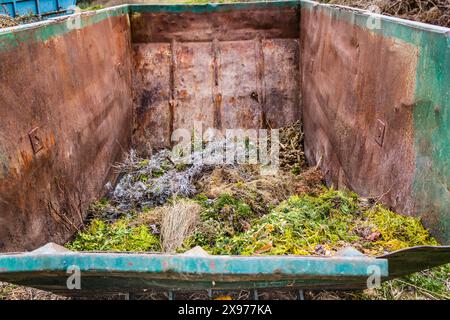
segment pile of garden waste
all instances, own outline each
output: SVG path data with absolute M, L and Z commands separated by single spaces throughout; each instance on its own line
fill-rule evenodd
M 223 147 L 222 143 L 203 144 L 202 150 L 192 153 L 189 164 L 172 162 L 170 150 L 161 150 L 145 160 L 132 150 L 116 168 L 120 173 L 119 181 L 106 198 L 93 203 L 85 227 L 65 247 L 78 251 L 184 252 L 199 245 L 210 254 L 225 255 L 313 255 L 328 256 L 345 247 L 352 246 L 366 255 L 377 255 L 412 246 L 437 244 L 417 218 L 403 216 L 391 211 L 373 199 L 363 198 L 350 191 L 336 190 L 325 186 L 321 171 L 315 167 L 308 167 L 303 152 L 303 135 L 300 122 L 298 122 L 280 129 L 280 170 L 274 175 L 261 174 L 260 165 L 235 163 L 216 165 L 196 161 L 205 149 L 211 154 Z

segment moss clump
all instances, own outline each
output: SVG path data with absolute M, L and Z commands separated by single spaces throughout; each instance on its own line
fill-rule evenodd
M 201 245 L 206 250 L 214 254 L 238 254 L 242 255 L 263 254 L 279 255 L 286 254 L 306 255 L 313 254 L 327 255 L 347 245 L 352 245 L 365 253 L 374 255 L 416 245 L 433 245 L 437 243 L 423 227 L 418 219 L 399 215 L 392 212 L 378 205 L 369 206 L 354 193 L 350 192 L 329 189 L 317 196 L 304 195 L 300 196 L 293 196 L 279 205 L 268 214 L 252 221 L 252 227 L 247 230 L 234 229 L 235 235 L 223 231 L 228 229 L 224 221 L 212 215 L 203 221 L 203 225 L 194 236 L 189 239 L 187 246 Z
M 294 175 L 298 175 L 302 172 L 302 168 L 297 164 L 296 164 L 292 167 L 291 172 Z
M 160 168 L 160 169 L 152 171 L 152 177 L 154 178 L 158 178 L 164 175 L 165 172 L 163 168 Z
M 210 199 L 203 194 L 198 194 L 195 200 L 202 205 L 203 209 L 200 215 L 201 222 L 192 236 L 187 239 L 184 246 L 189 248 L 198 245 L 202 246 L 206 248 L 211 248 L 215 246 L 223 239 L 227 239 L 243 232 L 251 228 L 253 221 L 257 218 L 257 214 L 253 211 L 251 207 L 242 200 L 234 197 L 228 194 L 222 194 L 215 199 Z
M 106 223 L 102 220 L 94 219 L 90 224 L 87 229 L 77 235 L 74 241 L 66 245 L 67 249 L 78 251 L 160 251 L 160 245 L 159 238 L 151 233 L 147 225 L 130 226 L 130 220 L 124 218 L 112 223 Z
M 205 210 L 201 213 L 201 217 L 204 221 L 213 220 L 219 222 L 224 225 L 225 229 L 229 230 L 230 235 L 247 230 L 249 225 L 249 222 L 256 217 L 250 206 L 243 201 L 236 198 L 228 194 L 222 194 L 216 199 L 210 202 L 205 202 L 203 203 Z
M 175 169 L 177 172 L 181 172 L 187 170 L 189 167 L 189 165 L 185 163 L 179 163 L 175 165 Z

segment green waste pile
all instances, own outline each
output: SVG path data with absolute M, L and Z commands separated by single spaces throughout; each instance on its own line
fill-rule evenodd
M 211 254 L 242 255 L 332 255 L 342 247 L 352 246 L 366 255 L 375 255 L 417 245 L 437 245 L 418 219 L 397 214 L 370 199 L 363 198 L 352 192 L 335 190 L 324 185 L 321 172 L 314 167 L 308 168 L 303 153 L 303 136 L 300 123 L 295 123 L 280 130 L 280 172 L 276 175 L 260 175 L 258 165 L 222 165 L 218 166 L 178 165 L 168 160 L 168 151 L 164 150 L 147 159 L 141 159 L 132 151 L 125 162 L 118 166 L 124 175 L 108 198 L 100 200 L 91 206 L 90 220 L 82 231 L 67 246 L 70 250 L 86 251 L 184 252 L 198 245 Z
M 280 169 L 276 175 L 261 175 L 259 165 L 204 165 L 196 163 L 189 165 L 175 164 L 168 160 L 168 150 L 162 150 L 148 159 L 139 158 L 133 150 L 122 164 L 116 167 L 124 174 L 109 197 L 91 205 L 90 219 L 83 230 L 66 246 L 70 249 L 80 251 L 183 252 L 199 246 L 211 254 L 226 255 L 305 255 L 330 256 L 343 247 L 352 246 L 364 254 L 374 256 L 404 248 L 420 245 L 438 245 L 417 218 L 402 216 L 387 209 L 373 199 L 363 198 L 350 191 L 337 190 L 324 186 L 322 173 L 314 167 L 308 167 L 303 154 L 303 135 L 300 123 L 295 123 L 280 130 Z M 309 293 L 308 299 L 436 299 L 449 298 L 449 264 L 435 269 L 420 272 L 407 277 L 386 282 L 380 288 L 361 292 L 328 292 Z M 212 149 L 220 148 L 220 144 L 212 145 Z

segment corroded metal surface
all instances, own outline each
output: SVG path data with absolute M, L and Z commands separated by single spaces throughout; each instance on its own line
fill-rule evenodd
M 58 247 L 49 245 L 31 253 L 0 255 L 0 280 L 38 288 L 66 295 L 85 295 L 95 292 L 138 292 L 150 288 L 181 289 L 240 289 L 276 287 L 325 288 L 365 288 L 374 267 L 378 268 L 380 277 L 385 280 L 388 275 L 388 264 L 386 259 L 377 259 L 363 255 L 345 254 L 328 257 L 300 256 L 220 256 L 204 254 L 167 254 L 103 253 L 72 252 Z M 73 266 L 78 266 L 81 277 L 80 290 L 67 289 L 67 279 L 71 273 Z
M 415 211 L 412 190 L 415 166 L 413 132 L 412 106 L 414 99 L 416 68 L 418 57 L 417 47 L 402 41 L 374 34 L 369 30 L 331 16 L 318 11 L 303 9 L 301 13 L 302 83 L 303 112 L 306 155 L 310 162 L 315 163 L 320 162 L 328 184 L 341 188 L 350 188 L 364 196 L 373 197 L 387 204 L 397 211 L 406 214 L 411 214 Z
M 15 46 L 7 47 L 1 42 L 0 59 L 0 160 L 2 164 L 0 171 L 0 251 L 23 250 L 32 249 L 51 240 L 62 244 L 81 224 L 89 202 L 99 195 L 108 178 L 112 174 L 111 165 L 129 145 L 131 134 L 131 90 L 130 35 L 128 15 L 109 17 L 100 22 L 57 36 L 65 22 L 35 29 L 27 29 L 17 32 Z M 32 132 L 43 146 L 38 152 L 32 148 L 29 133 L 38 126 L 38 131 Z M 45 41 L 32 41 L 52 33 L 56 34 Z
M 134 144 L 138 149 L 149 148 L 156 149 L 169 146 L 171 133 L 178 128 L 191 129 L 197 120 L 205 126 L 219 129 L 279 127 L 298 119 L 300 114 L 298 12 L 295 8 L 277 8 L 273 9 L 244 10 L 203 13 L 133 13 L 132 18 L 134 60 L 134 102 L 136 110 Z
M 133 43 L 163 42 L 169 42 L 173 40 L 184 42 L 212 41 L 214 39 L 221 41 L 232 41 L 251 40 L 257 38 L 297 38 L 299 31 L 298 26 L 299 14 L 297 8 L 255 8 L 248 10 L 229 10 L 217 12 L 181 12 L 177 13 L 169 12 L 155 12 L 133 13 L 131 19 L 133 32 L 132 37 Z

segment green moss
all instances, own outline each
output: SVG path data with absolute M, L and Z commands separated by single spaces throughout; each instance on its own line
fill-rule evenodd
M 237 199 L 232 196 L 228 194 L 222 194 L 209 205 L 207 204 L 206 210 L 202 212 L 202 217 L 204 220 L 213 219 L 219 221 L 226 222 L 230 222 L 234 225 L 236 223 L 241 219 L 247 220 L 255 217 L 249 205 L 247 205 L 244 201 Z
M 149 159 L 145 159 L 141 161 L 138 164 L 138 168 L 142 169 L 143 168 L 147 167 L 150 161 Z
M 243 201 L 228 194 L 222 194 L 217 199 L 213 200 L 208 199 L 205 195 L 201 194 L 196 196 L 196 201 L 201 204 L 204 208 L 201 214 L 202 223 L 193 235 L 185 242 L 185 247 L 188 248 L 198 245 L 208 248 L 212 248 L 223 241 L 243 232 L 251 227 L 252 222 L 257 216 L 252 210 L 250 206 Z
M 74 241 L 66 245 L 67 249 L 78 251 L 129 251 L 133 252 L 144 251 L 159 251 L 160 247 L 159 238 L 151 233 L 146 225 L 141 225 L 133 227 L 129 227 L 130 219 L 121 219 L 111 224 L 108 224 L 98 219 L 94 219 L 85 231 L 79 233 Z
M 198 194 L 194 197 L 194 200 L 204 207 L 208 207 L 209 198 L 204 194 L 202 193 Z
M 299 175 L 301 172 L 302 171 L 300 166 L 297 163 L 296 166 L 295 164 L 291 170 L 291 173 L 295 175 Z
M 175 165 L 175 169 L 179 172 L 184 171 L 189 167 L 189 165 L 185 163 L 179 163 Z
M 82 8 L 81 7 L 82 11 L 93 11 L 103 9 L 103 5 L 93 5 L 95 6 L 90 6 Z
M 165 171 L 163 168 L 161 168 L 157 170 L 153 170 L 152 173 L 152 177 L 155 178 L 162 177 L 160 176 L 164 175 Z

